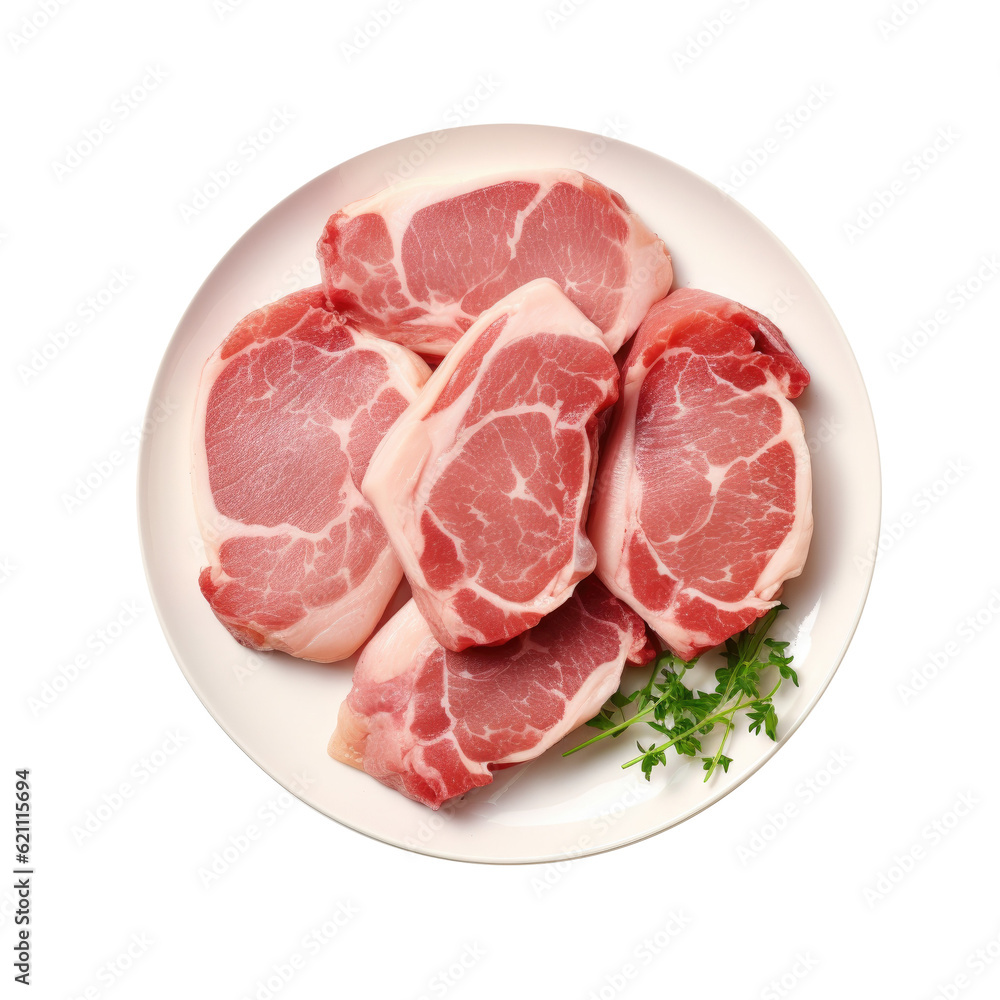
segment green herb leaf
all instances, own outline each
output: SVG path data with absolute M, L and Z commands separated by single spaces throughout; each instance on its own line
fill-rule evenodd
M 706 782 L 719 766 L 726 773 L 733 759 L 723 753 L 735 727 L 735 716 L 744 711 L 750 732 L 777 740 L 778 718 L 772 699 L 785 679 L 798 686 L 798 678 L 791 665 L 793 657 L 785 653 L 790 643 L 769 638 L 767 634 L 784 605 L 778 605 L 742 632 L 726 641 L 723 650 L 727 665 L 715 671 L 716 688 L 710 692 L 689 689 L 682 679 L 696 660 L 686 664 L 667 650 L 655 658 L 646 685 L 628 694 L 618 690 L 589 725 L 602 732 L 563 754 L 567 756 L 608 737 L 616 738 L 632 726 L 641 723 L 666 739 L 646 747 L 637 742 L 640 755 L 622 764 L 623 768 L 637 764 L 648 781 L 654 767 L 666 764 L 668 749 L 692 758 L 702 754 L 702 737 L 711 734 L 717 725 L 722 725 L 722 737 L 713 756 L 701 756 Z M 625 709 L 631 706 L 632 714 L 626 717 Z M 771 671 L 769 681 L 763 678 Z
M 603 711 L 599 715 L 587 721 L 586 725 L 603 730 L 614 728 L 615 724 Z

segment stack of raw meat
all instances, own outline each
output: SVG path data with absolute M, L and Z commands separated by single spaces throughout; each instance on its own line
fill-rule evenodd
M 809 456 L 794 399 L 810 379 L 778 329 L 761 315 L 720 296 L 687 288 L 670 293 L 673 274 L 668 250 L 616 193 L 578 172 L 545 169 L 495 177 L 401 184 L 334 213 L 318 241 L 323 285 L 290 295 L 243 318 L 204 367 L 195 424 L 193 483 L 208 559 L 199 586 L 218 618 L 242 644 L 330 663 L 363 648 L 329 745 L 330 754 L 430 807 L 492 781 L 493 769 L 534 758 L 593 715 L 617 688 L 625 663 L 644 664 L 656 653 L 650 636 L 686 660 L 726 640 L 773 606 L 784 582 L 802 571 L 812 531 Z M 405 574 L 412 599 L 378 630 L 377 626 Z

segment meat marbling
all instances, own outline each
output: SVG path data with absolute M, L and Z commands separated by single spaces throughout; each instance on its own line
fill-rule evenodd
M 614 597 L 592 576 L 578 586 L 570 599 L 532 629 L 504 645 L 451 652 L 436 642 L 414 602 L 407 603 L 370 641 L 359 658 L 352 689 L 340 709 L 337 726 L 327 748 L 331 756 L 363 770 L 381 782 L 436 810 L 444 801 L 491 782 L 493 768 L 533 759 L 595 714 L 617 688 L 625 661 L 644 664 L 653 656 L 641 618 Z
M 342 209 L 330 218 L 317 247 L 322 273 L 333 307 L 362 326 L 426 355 L 444 355 L 483 311 L 520 286 L 541 276 L 554 279 L 574 303 L 602 330 L 612 353 L 632 334 L 650 305 L 668 292 L 672 281 L 671 259 L 663 243 L 630 210 L 621 196 L 589 177 L 573 170 L 535 169 L 485 177 L 404 182 Z
M 688 660 L 737 633 L 775 604 L 784 581 L 802 572 L 812 533 L 810 460 L 800 416 L 790 401 L 806 387 L 810 377 L 775 325 L 761 315 L 719 295 L 682 288 L 653 306 L 633 341 L 622 374 L 621 395 L 606 438 L 587 530 L 598 552 L 598 574 L 611 591 L 637 611 L 679 657 Z
M 349 656 L 370 635 L 403 575 L 379 520 L 359 489 L 375 445 L 415 396 L 430 372 L 421 360 L 400 346 L 345 328 L 330 310 L 321 286 L 291 294 L 243 318 L 205 365 L 199 390 L 194 433 L 194 496 L 209 565 L 200 573 L 200 588 L 218 618 L 241 643 L 255 649 L 275 649 L 308 659 L 329 662 Z
M 361 489 L 378 512 L 413 590 L 415 600 L 437 640 L 450 650 L 504 642 L 530 628 L 569 597 L 575 584 L 593 571 L 597 558 L 584 530 L 597 453 L 597 417 L 617 396 L 618 371 L 598 329 L 584 317 L 551 280 L 539 279 L 511 294 L 483 314 L 439 365 L 416 401 L 405 412 L 375 452 Z

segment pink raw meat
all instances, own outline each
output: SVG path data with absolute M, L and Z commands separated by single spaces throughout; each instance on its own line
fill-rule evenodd
M 625 661 L 642 664 L 653 656 L 641 619 L 613 596 L 593 577 L 587 578 L 565 604 L 526 633 L 504 645 L 451 652 L 438 645 L 413 601 L 407 604 L 373 638 L 359 658 L 352 689 L 340 709 L 337 727 L 328 745 L 330 756 L 364 770 L 381 782 L 436 810 L 446 800 L 491 782 L 494 768 L 534 759 L 596 713 L 617 688 Z
M 598 331 L 550 280 L 539 279 L 511 294 L 481 316 L 440 364 L 422 391 L 375 452 L 361 488 L 382 519 L 414 593 L 414 598 L 437 640 L 450 650 L 504 642 L 530 628 L 569 597 L 575 584 L 593 571 L 597 558 L 584 530 L 597 453 L 597 414 L 616 401 L 618 370 Z
M 566 169 L 533 169 L 496 176 L 400 183 L 331 215 L 317 248 L 324 282 L 335 309 L 364 327 L 426 355 L 444 355 L 483 311 L 520 286 L 539 277 L 553 278 L 570 298 L 602 331 L 612 353 L 633 333 L 650 305 L 669 291 L 672 279 L 671 259 L 663 243 L 629 209 L 621 196 L 581 173 Z
M 329 662 L 349 656 L 371 634 L 403 574 L 379 520 L 359 489 L 375 445 L 415 396 L 430 372 L 424 363 L 402 347 L 343 327 L 330 310 L 321 286 L 285 296 L 242 319 L 205 366 L 200 385 L 194 432 L 194 494 L 209 566 L 202 570 L 199 585 L 214 612 L 239 642 L 254 649 L 275 649 L 308 659 Z
M 790 401 L 809 383 L 809 376 L 775 325 L 761 315 L 719 295 L 682 288 L 655 305 L 641 325 L 624 366 L 621 396 L 608 432 L 587 528 L 599 555 L 597 573 L 611 591 L 635 609 L 680 658 L 688 660 L 737 633 L 775 604 L 784 581 L 802 572 L 812 533 L 810 460 L 800 416 Z

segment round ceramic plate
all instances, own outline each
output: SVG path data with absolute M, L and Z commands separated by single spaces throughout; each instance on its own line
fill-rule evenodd
M 386 843 L 449 859 L 504 863 L 549 861 L 616 848 L 665 830 L 719 800 L 758 769 L 803 721 L 830 681 L 856 628 L 870 582 L 880 511 L 880 480 L 876 436 L 866 390 L 847 340 L 822 295 L 792 255 L 763 225 L 711 184 L 649 151 L 587 133 L 544 126 L 474 126 L 406 139 L 358 156 L 313 180 L 274 208 L 242 237 L 208 277 L 181 321 L 163 360 L 152 394 L 151 409 L 167 399 L 180 409 L 144 441 L 139 474 L 139 511 L 144 560 L 155 605 L 172 650 L 192 687 L 221 726 L 256 763 L 291 792 L 332 819 Z M 560 753 L 594 732 L 582 729 L 534 762 L 498 772 L 495 782 L 433 812 L 326 755 L 340 703 L 350 689 L 353 661 L 321 666 L 274 653 L 254 653 L 238 645 L 212 614 L 196 583 L 203 560 L 190 487 L 191 418 L 202 365 L 240 317 L 269 300 L 320 280 L 313 249 L 328 216 L 346 203 L 371 195 L 397 177 L 489 173 L 551 165 L 581 169 L 622 194 L 636 213 L 665 240 L 674 258 L 676 286 L 692 285 L 726 295 L 775 318 L 814 379 L 799 401 L 814 462 L 815 533 L 805 574 L 786 585 L 776 635 L 791 640 L 801 687 L 783 686 L 776 702 L 781 722 L 778 743 L 740 732 L 732 747 L 733 766 L 704 784 L 699 760 L 675 757 L 647 783 L 637 768 L 619 769 L 634 743 L 608 740 L 566 759 Z

